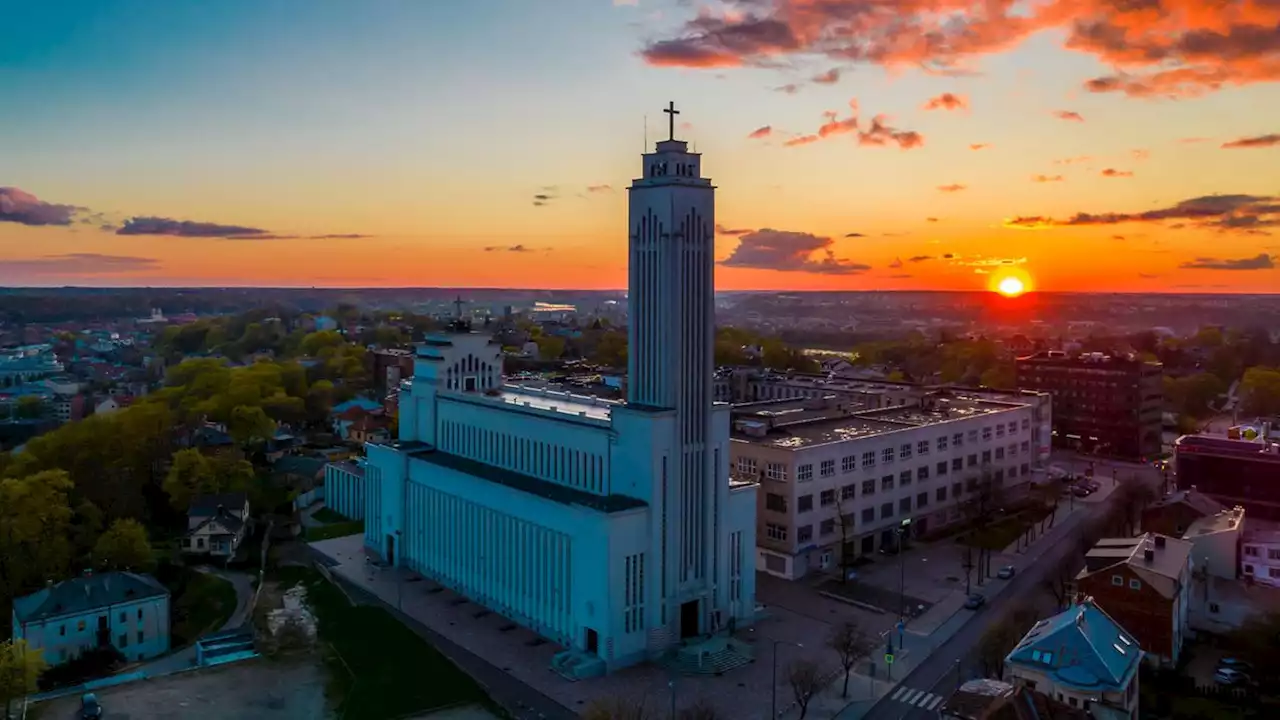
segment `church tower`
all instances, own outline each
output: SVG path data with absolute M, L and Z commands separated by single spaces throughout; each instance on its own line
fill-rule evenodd
M 714 271 L 714 186 L 701 175 L 701 156 L 688 150 L 687 143 L 674 138 L 676 112 L 673 102 L 665 111 L 669 116 L 669 137 L 656 143 L 654 152 L 643 154 L 643 174 L 629 187 L 629 311 L 628 404 L 672 414 L 669 458 L 664 458 L 660 475 L 654 478 L 653 505 L 662 542 L 660 553 L 666 602 L 680 605 L 677 621 L 681 637 L 708 630 L 709 593 L 716 582 L 719 549 L 716 520 L 728 479 L 718 466 L 727 462 L 713 425 Z

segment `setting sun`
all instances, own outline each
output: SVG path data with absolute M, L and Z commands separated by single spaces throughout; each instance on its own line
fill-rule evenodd
M 1025 293 L 1025 286 L 1022 280 L 1014 276 L 1009 276 L 1002 279 L 997 286 L 997 291 L 1001 294 L 1007 297 L 1015 297 Z

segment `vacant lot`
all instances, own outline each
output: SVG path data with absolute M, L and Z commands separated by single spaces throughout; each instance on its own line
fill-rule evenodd
M 97 695 L 105 710 L 105 717 L 115 720 L 223 720 L 227 718 L 251 718 L 264 720 L 329 717 L 325 694 L 326 673 L 318 663 L 310 661 L 274 662 L 263 658 L 201 670 L 197 670 L 102 690 Z M 74 695 L 37 705 L 41 720 L 72 720 L 78 717 L 80 696 Z

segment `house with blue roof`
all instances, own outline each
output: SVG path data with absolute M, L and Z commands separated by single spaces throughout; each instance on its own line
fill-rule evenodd
M 69 661 L 85 651 L 113 645 L 128 661 L 139 661 L 165 654 L 170 649 L 170 592 L 151 576 L 126 572 L 93 573 L 87 570 L 82 576 L 63 581 L 14 600 L 12 612 L 12 637 L 26 640 L 30 648 L 41 650 L 48 665 L 56 665 Z
M 1006 658 L 1005 664 L 1017 682 L 1070 706 L 1086 709 L 1098 720 L 1135 720 L 1138 716 L 1139 670 L 1144 654 L 1134 638 L 1096 605 L 1090 597 L 1060 614 L 1037 622 Z

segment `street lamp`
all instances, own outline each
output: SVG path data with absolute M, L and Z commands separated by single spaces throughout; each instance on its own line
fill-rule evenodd
M 905 601 L 905 557 L 903 544 L 904 536 L 909 530 L 912 521 L 911 518 L 903 519 L 896 530 L 898 541 L 898 548 L 900 564 L 900 574 L 899 623 L 900 629 L 906 618 Z
M 803 649 L 804 646 L 801 644 L 775 638 L 772 642 L 772 648 L 771 659 L 772 663 L 771 672 L 771 711 L 770 720 L 776 720 L 777 716 L 777 668 L 778 646 L 784 644 Z

